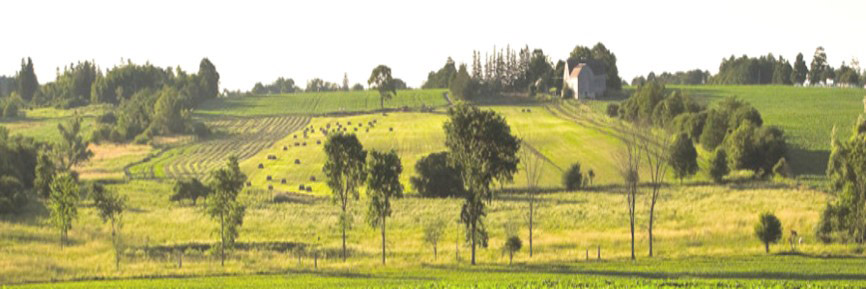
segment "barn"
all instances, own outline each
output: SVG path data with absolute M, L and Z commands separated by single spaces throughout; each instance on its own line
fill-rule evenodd
M 563 74 L 563 83 L 562 98 L 569 98 L 582 99 L 585 98 L 594 99 L 604 94 L 606 89 L 607 74 L 603 71 L 603 66 L 569 60 L 565 64 L 565 68 Z

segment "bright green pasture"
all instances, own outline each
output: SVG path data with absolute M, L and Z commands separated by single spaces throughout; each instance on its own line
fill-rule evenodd
M 209 115 L 227 115 L 242 116 L 265 115 L 315 115 L 335 113 L 349 113 L 374 111 L 380 109 L 380 99 L 378 91 L 370 90 L 362 91 L 309 92 L 269 95 L 261 95 L 249 97 L 223 98 L 209 100 L 198 107 L 195 113 Z M 430 89 L 428 90 L 400 90 L 391 100 L 386 100 L 384 104 L 385 108 L 396 109 L 407 107 L 415 109 L 423 107 L 434 108 L 449 104 L 444 95 L 447 91 L 443 89 Z
M 93 118 L 105 111 L 106 106 L 89 106 L 87 107 L 65 110 L 48 107 L 44 108 L 29 109 L 24 111 L 25 117 L 10 119 L 0 119 L 0 125 L 5 127 L 13 134 L 17 134 L 34 138 L 38 141 L 54 142 L 59 140 L 60 136 L 57 128 L 58 124 L 64 124 L 70 120 L 76 114 L 82 118 L 82 131 L 85 136 L 89 136 L 93 123 Z
M 471 267 L 465 266 L 428 266 L 411 269 L 380 268 L 368 270 L 303 270 L 291 269 L 278 274 L 210 277 L 146 279 L 95 281 L 23 285 L 10 288 L 255 288 L 599 288 L 680 288 L 684 287 L 715 288 L 781 288 L 862 287 L 866 282 L 866 276 L 861 269 L 866 263 L 858 259 L 826 259 L 792 256 L 755 256 L 734 258 L 692 258 L 676 260 L 659 259 L 635 261 L 587 262 L 580 261 L 568 264 L 525 264 Z

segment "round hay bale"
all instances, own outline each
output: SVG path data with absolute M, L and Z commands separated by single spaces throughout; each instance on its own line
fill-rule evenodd
M 393 132 L 394 130 L 393 126 L 392 128 L 391 126 L 389 129 L 390 132 Z
M 268 175 L 266 178 L 267 181 L 271 181 L 272 180 L 272 176 Z
M 298 159 L 297 159 L 293 162 L 296 164 L 300 164 L 302 162 Z
M 307 192 L 312 192 L 312 187 L 311 186 L 307 186 L 306 189 Z
M 251 182 L 246 182 L 246 186 L 249 187 L 253 186 L 252 185 Z
M 299 190 L 303 191 L 305 190 L 305 186 L 304 184 L 300 184 L 298 188 L 299 188 Z
M 307 144 L 308 143 L 304 142 L 303 141 L 302 146 L 306 146 Z
M 318 145 L 322 144 L 321 143 L 321 140 L 317 140 L 316 143 Z
M 271 191 L 273 190 L 273 185 L 268 185 L 268 190 Z
M 264 167 L 265 166 L 261 163 L 258 164 L 258 169 L 263 169 Z
M 281 180 L 281 184 L 286 184 L 287 182 L 288 181 L 284 178 L 282 179 Z
M 316 181 L 316 177 L 315 176 L 311 176 L 310 178 L 310 182 L 311 181 L 315 182 Z
M 288 146 L 283 146 L 283 150 L 286 151 L 288 150 Z
M 297 139 L 297 134 L 293 135 L 293 138 L 296 139 Z

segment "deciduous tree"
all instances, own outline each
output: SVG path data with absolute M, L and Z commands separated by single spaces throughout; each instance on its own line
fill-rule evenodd
M 669 164 L 673 170 L 674 174 L 680 181 L 682 183 L 683 178 L 693 176 L 698 171 L 697 156 L 697 152 L 690 137 L 685 133 L 681 133 L 676 139 L 672 146 L 671 153 L 669 160 Z
M 67 171 L 56 176 L 51 183 L 51 193 L 49 201 L 49 205 L 51 213 L 52 224 L 60 231 L 60 240 L 61 250 L 68 241 L 68 230 L 72 228 L 72 224 L 78 215 L 77 207 L 80 197 L 79 186 L 72 174 Z
M 776 243 L 782 238 L 782 225 L 779 219 L 771 213 L 766 212 L 759 215 L 759 220 L 754 229 L 755 234 L 760 241 L 765 245 L 766 252 L 769 253 L 769 245 Z
M 335 133 L 329 136 L 324 146 L 326 157 L 326 161 L 323 167 L 323 172 L 328 178 L 327 183 L 332 192 L 332 198 L 340 207 L 340 223 L 342 238 L 342 256 L 344 262 L 347 258 L 346 241 L 346 232 L 350 228 L 352 220 L 349 210 L 349 203 L 352 198 L 356 200 L 360 197 L 357 188 L 366 178 L 366 161 L 367 153 L 354 134 Z
M 243 223 L 246 208 L 236 199 L 241 191 L 246 180 L 246 175 L 240 170 L 237 157 L 230 156 L 225 167 L 219 169 L 211 173 L 213 194 L 209 197 L 206 212 L 210 217 L 219 223 L 220 249 L 220 254 L 221 266 L 224 266 L 226 248 L 232 249 L 235 241 L 239 234 L 240 227 Z
M 370 153 L 370 158 L 368 164 L 367 193 L 370 200 L 368 214 L 368 220 L 371 226 L 375 228 L 380 226 L 382 239 L 382 263 L 385 264 L 386 260 L 386 220 L 392 213 L 391 198 L 402 198 L 403 194 L 403 187 L 400 181 L 400 175 L 402 172 L 402 165 L 399 157 L 395 151 L 385 153 L 374 150 Z
M 119 269 L 120 260 L 123 249 L 120 231 L 122 227 L 122 216 L 126 206 L 126 198 L 104 188 L 101 184 L 96 183 L 91 186 L 90 193 L 93 199 L 99 215 L 104 223 L 110 223 L 111 231 L 112 244 L 115 250 L 115 261 L 116 269 Z
M 384 102 L 386 99 L 390 99 L 397 94 L 392 75 L 391 70 L 388 66 L 382 65 L 378 65 L 372 72 L 368 80 L 368 85 L 372 87 L 375 86 L 379 92 L 380 96 L 380 108 L 384 110 Z
M 494 180 L 511 180 L 516 171 L 519 160 L 517 156 L 520 146 L 519 140 L 511 134 L 511 130 L 503 117 L 492 111 L 481 109 L 461 102 L 449 109 L 449 119 L 444 126 L 446 137 L 446 146 L 449 150 L 449 162 L 461 168 L 461 174 L 467 194 L 461 210 L 461 222 L 466 225 L 467 239 L 471 240 L 472 250 L 471 264 L 476 264 L 475 251 L 478 244 L 486 247 L 487 235 L 483 220 L 486 214 L 485 209 L 485 204 L 491 202 L 496 191 L 490 188 Z

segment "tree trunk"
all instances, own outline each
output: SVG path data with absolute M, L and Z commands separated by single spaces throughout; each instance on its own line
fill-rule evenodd
M 637 259 L 635 257 L 635 235 L 634 230 L 635 232 L 635 225 L 634 214 L 632 211 L 630 218 L 630 224 L 631 244 L 631 259 L 633 260 Z
M 476 255 L 475 257 L 476 249 L 476 226 L 474 222 L 471 226 L 471 265 L 475 265 L 476 263 Z
M 512 265 L 513 261 L 513 250 L 509 250 L 509 265 Z
M 386 261 L 386 220 L 385 216 L 382 216 L 382 228 L 381 226 L 382 232 L 381 230 L 382 238 L 382 264 L 385 265 Z
M 345 262 L 347 258 L 346 236 L 346 224 L 342 224 L 341 228 L 342 234 L 342 256 L 343 262 Z
M 649 244 L 649 257 L 653 257 L 653 230 L 654 216 L 654 212 L 655 200 L 651 201 L 650 211 L 649 222 L 648 230 Z
M 534 213 L 533 209 L 534 201 L 532 200 L 530 201 L 529 216 L 529 257 L 531 258 L 533 255 L 533 221 Z
M 769 242 L 765 242 L 765 249 L 766 253 L 767 253 L 771 252 L 769 250 Z
M 434 260 L 436 260 L 438 256 L 437 253 L 437 247 L 435 242 L 433 245 L 434 256 Z

